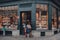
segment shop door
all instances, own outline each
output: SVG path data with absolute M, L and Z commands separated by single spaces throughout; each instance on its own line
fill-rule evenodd
M 27 25 L 29 22 L 31 25 L 31 11 L 21 11 L 20 14 L 20 35 L 21 33 L 23 36 L 24 32 L 23 24 Z

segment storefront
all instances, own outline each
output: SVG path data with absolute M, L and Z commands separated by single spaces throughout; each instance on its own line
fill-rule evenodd
M 40 29 L 44 29 L 48 30 L 57 29 L 58 27 L 57 21 L 58 19 L 58 14 L 57 16 L 58 12 L 57 9 L 58 11 L 58 6 L 52 4 L 54 4 L 53 2 L 51 5 L 51 2 L 45 1 L 41 1 L 37 0 L 39 1 L 27 1 L 29 2 L 25 1 L 24 2 L 20 1 L 21 2 L 17 1 L 16 3 L 14 2 L 6 4 L 1 5 L 3 4 L 0 5 L 0 29 L 2 29 L 4 24 L 5 28 L 9 30 L 9 29 L 12 30 L 20 30 L 20 34 L 23 34 L 23 30 L 24 32 L 23 27 L 23 23 L 25 22 L 26 25 L 28 22 L 30 23 L 33 30 Z

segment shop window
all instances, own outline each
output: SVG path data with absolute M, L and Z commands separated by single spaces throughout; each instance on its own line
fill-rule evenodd
M 58 18 L 58 26 L 60 29 L 60 15 Z
M 16 30 L 18 26 L 18 16 L 19 18 L 18 14 L 17 16 L 18 6 L 8 6 L 4 7 L 0 7 L 0 29 L 3 28 L 4 25 L 6 29 L 11 29 Z
M 57 27 L 57 17 L 56 8 L 52 7 L 52 29 L 56 29 Z
M 48 27 L 48 6 L 43 4 L 37 4 L 36 7 L 36 28 L 43 29 L 47 29 Z

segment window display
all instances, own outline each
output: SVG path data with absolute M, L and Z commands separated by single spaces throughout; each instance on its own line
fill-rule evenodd
M 18 6 L 9 6 L 5 7 L 0 7 L 0 29 L 3 28 L 4 25 L 6 29 L 12 29 L 16 30 L 18 26 L 18 17 L 17 13 L 18 9 Z
M 52 29 L 56 29 L 57 27 L 57 17 L 56 12 L 56 8 L 52 7 Z
M 0 28 L 2 28 L 2 16 L 0 14 Z
M 60 29 L 60 15 L 58 18 L 58 26 Z
M 43 4 L 37 4 L 36 7 L 36 27 L 42 29 L 40 28 L 47 29 L 48 27 L 48 6 Z

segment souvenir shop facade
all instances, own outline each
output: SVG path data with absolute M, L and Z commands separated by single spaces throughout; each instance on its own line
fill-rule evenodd
M 19 30 L 20 34 L 23 34 L 23 23 L 27 24 L 29 22 L 30 23 L 33 30 L 40 29 L 45 29 L 50 30 L 59 28 L 58 27 L 58 6 L 52 2 L 51 1 L 47 1 L 41 0 L 42 1 L 38 0 L 27 0 L 29 1 L 25 0 L 24 1 L 22 0 L 20 1 L 12 2 L 4 3 L 0 4 L 0 29 L 4 28 L 2 27 L 5 26 L 5 29 L 8 30 L 13 30 L 11 31 L 15 30 Z

